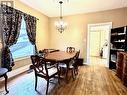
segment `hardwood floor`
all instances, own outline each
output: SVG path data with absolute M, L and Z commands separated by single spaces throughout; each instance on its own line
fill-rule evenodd
M 50 83 L 49 88 L 49 95 L 127 95 L 127 88 L 123 85 L 122 84 L 120 80 L 119 80 L 115 74 L 116 73 L 112 71 L 102 65 L 99 65 L 95 64 L 93 65 L 87 66 L 85 65 L 80 67 L 78 76 L 77 76 L 76 80 L 70 80 L 69 83 L 65 83 L 62 79 L 60 84 L 57 83 L 57 79 L 53 79 L 56 84 L 52 83 Z M 45 95 L 46 87 L 46 82 L 44 79 L 40 78 L 39 77 L 38 85 L 37 90 L 38 88 L 38 92 L 37 93 L 34 89 L 34 73 L 32 72 L 30 73 L 24 73 L 20 75 L 10 79 L 8 82 L 8 84 L 9 94 L 6 95 Z M 5 82 L 0 81 L 0 95 L 5 95 L 4 85 L 2 84 Z M 100 62 L 94 61 L 92 62 L 96 62 L 98 63 Z

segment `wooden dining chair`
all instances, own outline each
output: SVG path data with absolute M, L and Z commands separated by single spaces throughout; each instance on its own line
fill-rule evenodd
M 71 75 L 74 81 L 75 78 L 74 73 L 73 61 L 74 63 L 74 58 L 71 58 L 71 59 L 63 61 L 62 63 L 59 63 L 60 73 L 60 75 L 64 75 L 64 76 L 68 82 L 68 73 L 71 72 Z M 68 68 L 67 66 L 68 64 Z
M 42 49 L 44 50 L 39 50 L 39 56 L 45 57 L 43 56 L 45 56 L 49 53 L 48 49 Z
M 78 61 L 80 52 L 80 49 L 76 54 L 74 58 L 74 61 L 73 65 L 74 69 L 74 74 L 77 75 L 78 75 L 78 69 L 79 65 Z
M 78 66 L 78 61 L 77 61 L 79 56 L 80 50 L 75 54 L 75 56 L 69 60 L 65 60 L 64 62 L 60 63 L 59 62 L 60 72 L 61 70 L 61 73 L 64 68 L 67 72 L 67 69 L 70 71 L 71 71 L 72 75 L 71 75 L 73 79 L 73 81 L 78 73 L 78 68 L 79 64 Z M 69 65 L 68 68 L 67 67 L 67 63 Z M 66 74 L 68 73 L 64 73 Z M 67 76 L 68 75 L 66 75 L 66 76 Z
M 55 75 L 58 75 L 58 82 L 61 83 L 59 81 L 60 75 L 58 67 L 58 66 L 57 62 L 55 65 L 54 62 L 50 61 L 52 60 L 47 60 L 42 57 L 40 57 L 37 55 L 32 55 L 31 58 L 33 66 L 35 73 L 35 90 L 37 90 L 37 78 L 39 77 L 44 78 L 47 82 L 46 95 L 48 94 L 48 90 L 49 84 L 51 78 L 55 77 Z M 50 62 L 54 64 L 52 66 L 51 64 L 49 65 L 48 66 L 47 62 Z
M 66 50 L 66 52 L 70 53 L 75 52 L 75 48 L 73 47 L 67 47 Z
M 4 77 L 5 79 L 5 87 L 6 93 L 10 92 L 7 90 L 7 82 L 8 76 L 7 75 L 8 69 L 4 68 L 0 68 L 0 77 Z

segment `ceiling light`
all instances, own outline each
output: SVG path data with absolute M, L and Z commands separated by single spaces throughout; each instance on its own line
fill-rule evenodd
M 58 21 L 56 22 L 55 23 L 56 29 L 61 33 L 66 29 L 67 25 L 67 23 L 63 21 L 62 12 L 62 7 L 63 1 L 59 1 L 60 7 L 60 17 Z

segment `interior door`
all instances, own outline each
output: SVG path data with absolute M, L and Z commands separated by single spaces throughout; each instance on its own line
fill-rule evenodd
M 90 56 L 99 56 L 100 50 L 100 32 L 98 31 L 93 31 L 91 32 L 90 33 Z

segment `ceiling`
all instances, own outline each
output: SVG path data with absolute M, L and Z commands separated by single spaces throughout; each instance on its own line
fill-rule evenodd
M 64 16 L 78 14 L 85 13 L 94 12 L 106 10 L 114 9 L 118 8 L 127 7 L 127 0 L 63 0 L 63 2 L 64 2 L 62 6 L 63 8 L 63 14 Z M 59 1 L 61 0 L 20 0 L 20 1 L 33 8 L 48 16 L 49 17 L 56 17 L 60 15 L 60 6 Z

